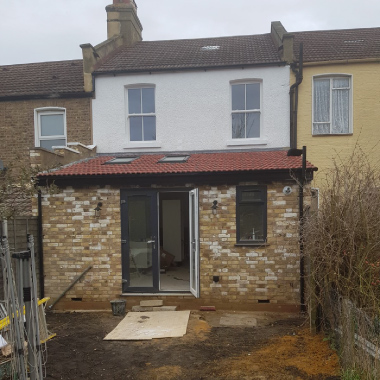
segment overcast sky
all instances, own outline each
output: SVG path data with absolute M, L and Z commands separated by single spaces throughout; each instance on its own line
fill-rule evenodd
M 136 0 L 138 7 L 138 15 L 143 26 L 143 40 L 152 40 L 192 38 L 234 35 L 261 34 L 270 32 L 270 21 L 281 21 L 288 31 L 375 27 L 380 26 L 380 0 Z M 106 16 L 105 7 L 113 0 L 0 0 L 0 65 L 61 60 L 81 58 L 80 44 L 88 42 L 95 45 L 106 39 Z

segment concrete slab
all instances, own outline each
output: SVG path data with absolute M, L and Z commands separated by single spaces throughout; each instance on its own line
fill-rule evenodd
M 142 300 L 144 301 L 140 301 L 140 306 L 145 307 L 155 307 L 162 306 L 163 304 L 163 300 Z
M 136 305 L 138 306 L 132 306 L 132 312 L 143 312 L 162 311 L 175 311 L 177 310 L 177 306 L 159 306 L 155 307 L 145 306 L 140 306 Z
M 153 307 L 153 311 L 175 311 L 177 310 L 177 306 L 162 306 L 158 307 Z
M 106 336 L 103 340 L 148 340 L 156 338 L 181 337 L 186 334 L 190 311 L 164 311 L 160 312 L 129 312 L 113 331 Z
M 220 319 L 220 326 L 239 327 L 256 327 L 257 325 L 257 319 L 248 314 L 244 313 L 244 314 L 235 313 L 233 314 L 227 314 L 223 315 Z

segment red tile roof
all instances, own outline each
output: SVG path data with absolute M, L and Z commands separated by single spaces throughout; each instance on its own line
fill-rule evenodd
M 0 66 L 0 98 L 19 97 L 38 97 L 49 96 L 49 97 L 66 94 L 85 94 L 84 90 L 83 67 L 82 60 L 72 60 L 68 61 L 61 61 L 23 64 Z
M 189 158 L 186 162 L 178 163 L 162 163 L 157 161 L 163 158 L 166 154 L 153 154 L 137 155 L 140 157 L 128 164 L 104 164 L 108 161 L 116 157 L 114 156 L 101 156 L 81 162 L 75 163 L 59 169 L 48 172 L 40 173 L 38 177 L 74 177 L 136 175 L 179 174 L 243 172 L 248 171 L 258 171 L 300 169 L 302 166 L 302 157 L 288 156 L 286 151 L 257 151 L 253 152 L 234 152 L 212 153 L 200 153 L 190 154 Z M 318 170 L 312 164 L 307 163 L 307 169 Z
M 380 28 L 364 28 L 360 29 L 327 30 L 317 31 L 294 32 L 294 45 L 296 58 L 298 59 L 299 49 L 299 43 L 303 41 L 304 55 L 304 62 L 312 62 L 338 60 L 376 58 L 380 58 Z
M 181 69 L 234 66 L 242 66 L 272 63 L 273 64 L 281 64 L 279 54 L 270 34 L 256 35 L 193 39 L 157 41 L 141 41 L 130 47 L 122 46 L 103 60 L 99 62 L 95 71 L 96 73 L 115 72 L 128 72 Z

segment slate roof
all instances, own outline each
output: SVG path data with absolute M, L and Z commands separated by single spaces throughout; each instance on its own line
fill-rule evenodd
M 296 58 L 298 61 L 299 51 L 299 43 L 303 41 L 304 57 L 304 62 L 311 62 L 355 59 L 376 58 L 380 58 L 380 28 L 364 28 L 360 29 L 327 30 L 317 31 L 294 32 L 294 46 Z
M 67 61 L 60 61 L 0 66 L 0 98 L 27 97 L 53 97 L 68 94 L 81 94 L 85 95 L 84 89 L 83 68 L 82 60 L 71 60 Z
M 178 163 L 165 163 L 159 162 L 166 154 L 136 154 L 139 158 L 127 164 L 104 164 L 108 161 L 116 157 L 114 156 L 99 156 L 95 158 L 69 165 L 60 169 L 41 173 L 37 177 L 86 177 L 142 175 L 186 174 L 217 173 L 256 171 L 268 171 L 298 169 L 302 168 L 302 157 L 291 156 L 287 157 L 287 151 L 279 151 L 232 152 L 204 153 L 200 153 L 188 154 L 190 156 L 186 162 Z M 312 164 L 307 163 L 307 169 L 318 170 Z
M 284 64 L 280 59 L 277 48 L 273 42 L 270 33 L 260 35 L 254 35 L 227 37 L 192 39 L 157 41 L 141 41 L 130 47 L 122 46 L 109 56 L 99 62 L 95 70 L 98 74 L 110 72 L 135 72 L 159 70 L 167 70 L 197 68 L 210 68 L 257 65 L 262 64 Z

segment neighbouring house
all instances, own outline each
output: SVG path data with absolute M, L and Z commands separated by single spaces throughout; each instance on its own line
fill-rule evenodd
M 380 115 L 380 64 L 380 28 L 333 30 L 301 32 L 294 33 L 294 40 L 295 56 L 298 61 L 299 53 L 299 44 L 303 42 L 303 80 L 299 86 L 298 133 L 293 145 L 306 145 L 311 162 L 317 163 L 319 170 L 313 183 L 314 187 L 323 187 L 323 179 L 334 165 L 333 160 L 340 162 L 346 162 L 353 152 L 362 150 L 375 165 L 380 163 L 379 145 L 380 141 L 379 125 Z
M 303 166 L 302 157 L 287 155 L 290 144 L 290 64 L 293 58 L 292 36 L 285 31 L 280 23 L 273 23 L 271 33 L 260 35 L 165 41 L 142 41 L 136 3 L 132 0 L 115 1 L 108 9 L 108 40 L 97 46 L 83 45 L 85 89 L 96 93 L 92 102 L 93 140 L 97 147 L 98 156 L 38 174 L 40 183 L 53 182 L 60 188 L 56 194 L 43 194 L 40 204 L 43 216 L 45 293 L 54 299 L 86 268 L 92 266 L 83 279 L 67 292 L 57 308 L 109 308 L 109 301 L 117 297 L 126 297 L 129 305 L 135 304 L 141 297 L 150 296 L 165 299 L 166 303 L 196 306 L 210 304 L 225 308 L 286 310 L 297 310 L 300 304 L 300 285 L 299 222 L 300 208 L 298 179 L 310 181 L 316 168 L 309 163 Z
M 91 118 L 91 104 L 92 92 L 84 92 L 84 83 L 83 64 L 81 60 L 36 63 L 0 66 L 0 158 L 5 168 L 11 165 L 19 169 L 38 164 L 45 168 L 70 162 L 65 155 L 72 155 L 71 160 L 76 160 L 83 155 L 78 153 L 76 147 L 80 146 L 84 151 L 88 150 L 92 154 L 93 146 L 88 149 L 84 147 L 92 143 Z M 25 199 L 16 212 L 16 216 L 25 215 L 31 215 L 31 199 Z M 54 152 L 54 146 L 61 148 Z M 33 157 L 31 162 L 31 153 Z
M 1 236 L 8 235 L 11 249 L 17 251 L 26 250 L 27 232 L 35 235 L 35 245 L 38 263 L 41 255 L 41 221 L 32 212 L 32 197 L 25 184 L 20 187 L 21 173 L 29 173 L 31 167 L 43 169 L 59 166 L 78 159 L 95 155 L 95 149 L 92 140 L 91 104 L 92 92 L 84 92 L 83 60 L 35 63 L 0 66 L 0 191 L 7 191 L 6 196 L 0 196 L 0 228 Z M 1 187 L 6 181 L 2 167 L 8 169 L 7 173 L 13 186 L 11 191 Z M 0 272 L 0 281 L 2 284 L 2 272 Z

